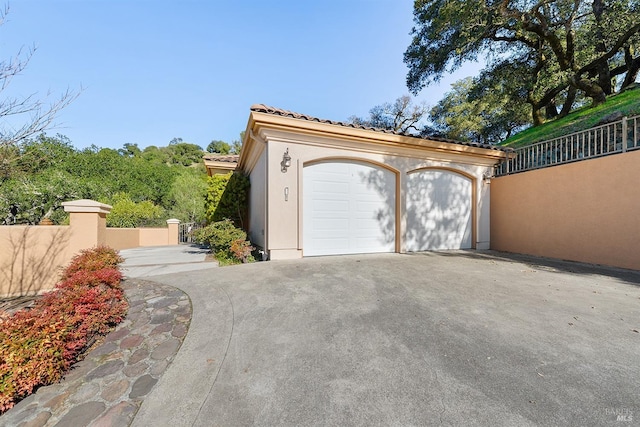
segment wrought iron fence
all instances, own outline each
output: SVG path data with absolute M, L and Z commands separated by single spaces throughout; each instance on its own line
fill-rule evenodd
M 179 243 L 193 243 L 193 233 L 194 231 L 203 227 L 203 224 L 191 222 L 192 223 L 183 223 L 179 224 Z
M 496 170 L 496 176 L 506 175 L 561 164 L 629 151 L 640 148 L 640 116 L 624 117 L 620 120 L 591 128 L 587 130 L 573 133 L 568 135 L 518 148 L 508 153 L 508 159 L 501 163 Z

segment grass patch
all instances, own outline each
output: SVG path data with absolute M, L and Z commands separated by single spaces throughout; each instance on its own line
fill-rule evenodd
M 588 129 L 603 123 L 605 119 L 617 113 L 627 116 L 640 115 L 640 85 L 636 85 L 634 88 L 608 98 L 605 104 L 595 107 L 583 107 L 560 119 L 551 121 L 536 127 L 531 127 L 511 137 L 498 145 L 512 147 L 514 148 L 530 144 L 555 138 Z

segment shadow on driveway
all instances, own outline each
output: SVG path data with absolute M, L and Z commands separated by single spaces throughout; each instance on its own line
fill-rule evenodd
M 494 425 L 498 426 L 557 425 L 614 425 L 620 413 L 640 417 L 640 363 L 640 293 L 638 273 L 527 257 L 515 257 L 492 253 L 459 252 L 406 255 L 392 254 L 311 258 L 301 260 L 260 263 L 158 276 L 152 280 L 182 288 L 193 301 L 193 316 L 189 332 L 172 365 L 143 404 L 133 423 L 138 426 L 155 425 Z
M 640 285 L 640 271 L 569 261 L 550 258 L 539 257 L 528 255 L 494 251 L 485 251 L 462 250 L 458 251 L 424 252 L 410 254 L 417 256 L 427 256 L 434 255 L 442 257 L 453 257 L 457 258 L 464 257 L 472 259 L 486 259 L 501 260 L 509 262 L 516 262 L 525 264 L 532 268 L 553 272 L 574 274 L 581 275 L 600 275 L 618 279 L 626 283 L 630 283 Z

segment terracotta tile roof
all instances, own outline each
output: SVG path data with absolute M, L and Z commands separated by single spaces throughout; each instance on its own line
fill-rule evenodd
M 501 151 L 508 151 L 502 147 L 488 144 L 473 142 L 465 142 L 431 136 L 423 136 L 400 132 L 386 129 L 371 127 L 345 122 L 322 119 L 307 115 L 294 112 L 273 107 L 262 104 L 255 104 L 250 107 L 251 111 L 259 112 L 304 120 L 330 124 L 335 125 L 374 131 L 379 132 L 406 136 L 440 142 L 452 143 L 455 144 L 494 150 Z
M 204 160 L 221 162 L 230 163 L 238 163 L 239 157 L 239 155 L 227 155 L 212 153 L 208 154 L 205 154 L 203 157 Z

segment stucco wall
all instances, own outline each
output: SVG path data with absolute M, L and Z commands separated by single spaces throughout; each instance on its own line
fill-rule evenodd
M 106 228 L 106 245 L 118 250 L 133 248 L 140 246 L 140 236 L 139 229 L 133 228 Z
M 159 246 L 168 245 L 169 241 L 168 228 L 139 228 L 139 246 L 143 247 L 152 246 Z
M 267 188 L 266 165 L 266 151 L 265 149 L 256 164 L 253 171 L 250 176 L 251 186 L 249 204 L 249 240 L 254 244 L 263 248 L 267 247 L 266 246 L 265 234 L 266 230 L 266 194 Z
M 70 215 L 71 232 L 70 249 L 73 254 L 81 250 L 101 244 L 105 244 L 106 240 L 106 234 L 104 230 L 106 229 L 106 214 L 100 213 L 71 212 Z
M 0 296 L 35 294 L 43 290 L 52 288 L 58 280 L 61 267 L 67 264 L 75 253 L 70 246 L 71 228 L 67 226 L 2 226 L 0 230 Z
M 119 250 L 139 247 L 154 246 L 161 246 L 165 245 L 178 244 L 177 239 L 177 225 L 175 230 L 171 234 L 169 228 L 106 228 L 106 244 L 114 249 Z
M 492 179 L 491 185 L 491 249 L 636 269 L 640 269 L 640 254 L 638 247 L 640 240 L 640 223 L 637 216 L 640 211 L 640 186 L 637 182 L 640 168 L 640 151 L 626 153 Z
M 344 141 L 320 138 L 301 137 L 283 132 L 263 135 L 267 141 L 268 159 L 267 167 L 268 181 L 267 195 L 268 247 L 272 259 L 301 257 L 303 253 L 304 244 L 302 237 L 302 194 L 304 187 L 302 173 L 305 164 L 324 159 L 344 159 L 369 162 L 387 167 L 398 174 L 398 231 L 399 238 L 398 251 L 404 252 L 404 234 L 406 227 L 406 211 L 407 173 L 422 168 L 441 168 L 465 174 L 473 179 L 474 197 L 476 204 L 474 208 L 474 248 L 487 249 L 489 245 L 489 227 L 488 190 L 482 179 L 483 174 L 489 174 L 493 167 L 482 164 L 471 156 L 446 154 L 418 150 L 398 149 L 397 153 L 389 154 L 348 147 Z M 284 152 L 288 148 L 293 163 L 286 173 L 281 172 L 280 165 Z M 285 192 L 288 188 L 288 196 L 285 201 Z
M 66 212 L 70 212 L 70 226 L 0 226 L 0 297 L 36 294 L 53 288 L 58 281 L 61 271 L 79 251 L 105 244 L 117 249 L 131 248 L 141 246 L 158 246 L 178 243 L 178 220 L 174 219 L 167 220 L 168 228 L 140 229 L 118 229 L 106 227 L 106 215 L 112 207 L 90 200 L 78 200 L 63 203 Z

